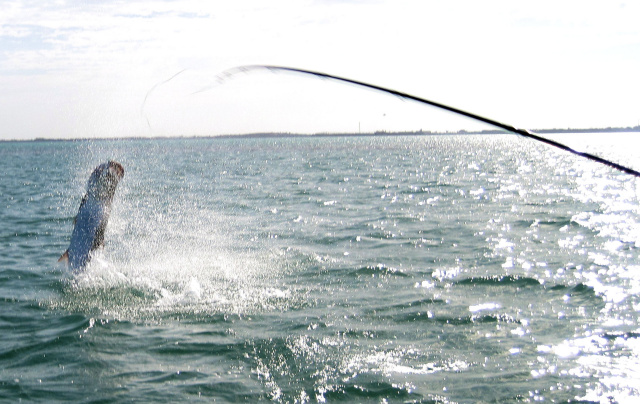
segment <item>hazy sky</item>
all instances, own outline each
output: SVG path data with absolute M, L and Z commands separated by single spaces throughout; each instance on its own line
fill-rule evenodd
M 468 121 L 449 122 L 449 117 L 395 98 L 318 79 L 266 72 L 240 76 L 216 86 L 217 73 L 244 64 L 279 64 L 322 71 L 397 89 L 467 110 L 523 128 L 635 126 L 640 123 L 640 1 L 464 1 L 335 0 L 325 1 L 160 1 L 0 0 L 0 138 L 138 136 L 245 133 L 262 131 L 317 132 L 467 128 Z

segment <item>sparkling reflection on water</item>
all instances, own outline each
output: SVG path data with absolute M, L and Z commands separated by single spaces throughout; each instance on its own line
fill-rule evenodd
M 2 235 L 2 295 L 6 301 L 1 317 L 0 385 L 17 400 L 64 392 L 69 400 L 81 401 L 89 395 L 103 401 L 180 401 L 221 398 L 227 401 L 400 401 L 467 402 L 557 401 L 632 402 L 638 398 L 640 357 L 638 317 L 640 218 L 637 179 L 514 136 L 429 136 L 413 137 L 278 139 L 181 139 L 25 144 L 2 155 L 2 219 L 14 233 Z M 108 230 L 107 247 L 84 274 L 68 277 L 51 265 L 64 249 L 87 176 L 93 166 L 109 157 L 124 163 L 127 175 L 119 188 Z M 633 149 L 607 148 L 613 160 L 634 163 Z

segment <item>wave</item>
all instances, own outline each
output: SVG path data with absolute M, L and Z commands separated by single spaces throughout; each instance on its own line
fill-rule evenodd
M 417 311 L 415 312 L 405 313 L 388 316 L 398 323 L 413 323 L 417 322 L 433 324 L 437 326 L 449 325 L 452 326 L 461 326 L 477 324 L 498 323 L 507 323 L 520 324 L 522 321 L 506 313 L 498 314 L 466 315 L 463 316 L 447 315 L 436 315 L 432 312 L 428 311 Z
M 551 291 L 561 292 L 565 296 L 570 299 L 572 305 L 603 305 L 604 303 L 602 298 L 593 287 L 582 283 L 578 283 L 574 285 L 555 285 L 549 288 Z
M 559 230 L 566 226 L 570 226 L 573 221 L 570 217 L 558 217 L 556 218 L 548 219 L 544 220 L 536 219 L 523 220 L 525 219 L 514 220 L 512 226 L 518 228 L 522 228 L 524 229 L 534 227 L 549 228 L 552 230 Z
M 538 279 L 516 275 L 492 275 L 494 276 L 472 277 L 453 282 L 454 284 L 462 286 L 473 286 L 477 285 L 482 286 L 482 285 L 489 286 L 513 286 L 517 287 L 540 286 L 542 285 Z
M 411 384 L 393 383 L 389 381 L 389 374 L 399 373 L 405 375 L 415 374 L 420 375 L 460 370 L 462 366 L 458 364 L 436 363 L 424 363 L 420 365 L 413 363 L 416 358 L 407 358 L 406 352 L 391 350 L 384 352 L 359 345 L 358 338 L 352 340 L 345 335 L 331 337 L 317 338 L 302 335 L 253 340 L 249 341 L 244 350 L 248 353 L 245 360 L 255 371 L 256 377 L 266 389 L 266 398 L 274 401 L 293 402 L 303 397 L 307 401 L 344 401 L 351 402 L 372 401 L 385 401 L 389 398 L 422 402 L 427 398 L 414 392 Z M 408 356 L 417 356 L 424 359 L 418 352 Z
M 391 267 L 383 264 L 379 264 L 374 266 L 369 265 L 362 267 L 349 271 L 348 274 L 355 277 L 368 276 L 378 276 L 385 277 L 389 276 L 404 277 L 410 277 L 410 275 L 397 268 Z

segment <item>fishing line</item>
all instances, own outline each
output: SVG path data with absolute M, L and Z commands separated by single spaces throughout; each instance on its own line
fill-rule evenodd
M 146 122 L 150 132 L 152 131 L 151 125 L 149 120 L 147 116 L 144 111 L 147 100 L 152 92 L 158 87 L 167 83 L 172 80 L 179 75 L 186 71 L 186 68 L 173 75 L 169 78 L 155 84 L 146 94 L 140 108 L 140 115 L 144 118 Z
M 557 148 L 576 155 L 608 166 L 637 177 L 640 177 L 640 172 L 633 169 L 589 153 L 581 152 L 563 144 L 541 136 L 533 132 L 524 129 L 520 129 L 510 125 L 466 111 L 440 103 L 415 96 L 410 94 L 387 88 L 351 79 L 320 72 L 290 67 L 269 65 L 246 65 L 233 68 L 225 71 L 218 76 L 220 82 L 232 77 L 240 73 L 263 69 L 271 71 L 279 71 L 309 75 L 338 81 L 387 93 L 401 98 L 410 100 L 429 105 L 467 117 L 519 135 Z

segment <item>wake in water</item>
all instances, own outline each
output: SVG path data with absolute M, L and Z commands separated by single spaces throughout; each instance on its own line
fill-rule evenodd
M 236 219 L 223 217 L 219 212 L 200 206 L 182 192 L 182 198 L 171 200 L 161 198 L 162 193 L 152 188 L 166 189 L 167 184 L 159 183 L 141 185 L 140 179 L 130 178 L 131 184 L 123 184 L 113 208 L 114 212 L 107 235 L 107 248 L 93 251 L 91 260 L 81 272 L 66 275 L 65 292 L 60 301 L 53 304 L 74 311 L 84 311 L 103 316 L 133 321 L 155 319 L 179 315 L 196 316 L 222 313 L 243 315 L 290 305 L 293 298 L 291 290 L 278 284 L 279 276 L 286 268 L 283 252 L 267 250 L 258 240 L 243 241 L 230 236 L 229 228 L 238 224 Z
M 132 321 L 154 319 L 178 315 L 197 316 L 207 316 L 220 313 L 245 315 L 280 306 L 289 306 L 292 292 L 277 283 L 277 274 L 282 271 L 280 257 L 267 251 L 251 251 L 225 250 L 215 243 L 174 238 L 149 244 L 141 243 L 131 252 L 127 246 L 112 245 L 113 252 L 97 255 L 84 271 L 69 279 L 61 304 L 71 310 L 89 311 L 103 316 Z

